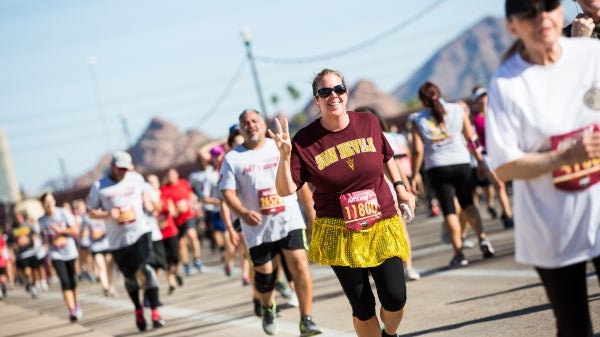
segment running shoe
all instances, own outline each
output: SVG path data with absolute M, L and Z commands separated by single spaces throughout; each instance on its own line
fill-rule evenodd
M 77 320 L 81 320 L 83 316 L 83 312 L 79 303 L 77 302 L 75 305 L 74 313 L 77 319 Z
M 419 280 L 421 276 L 415 268 L 411 266 L 406 268 L 406 276 L 407 280 L 412 281 Z
M 162 327 L 166 325 L 166 321 L 162 319 L 158 311 L 159 310 L 154 309 L 153 311 L 152 309 L 152 318 L 153 328 L 158 328 Z
M 472 248 L 476 245 L 475 244 L 472 240 L 470 240 L 465 237 L 463 237 L 462 240 L 462 247 L 463 249 L 468 248 Z
M 281 280 L 277 280 L 275 286 L 276 291 L 284 298 L 288 299 L 290 298 L 292 294 L 292 290 L 285 282 Z
M 278 330 L 278 326 L 275 319 L 276 315 L 276 305 L 274 302 L 270 309 L 264 306 L 261 306 L 262 316 L 262 327 L 264 332 L 268 335 L 273 335 L 277 334 Z
M 225 275 L 228 277 L 230 277 L 232 273 L 232 269 L 230 265 L 229 264 L 225 264 L 224 269 Z
M 37 299 L 39 294 L 39 291 L 37 286 L 33 285 L 32 284 L 29 290 L 30 294 L 33 299 Z
M 184 265 L 184 270 L 186 275 L 189 276 L 195 274 L 195 273 L 194 269 L 193 271 L 190 265 L 189 264 L 185 264 L 187 265 Z
M 306 316 L 301 319 L 299 323 L 300 332 L 300 336 L 303 337 L 307 337 L 317 335 L 322 333 L 322 332 L 318 327 L 316 323 L 312 320 L 312 317 L 308 316 Z
M 449 264 L 449 267 L 452 268 L 465 266 L 469 264 L 468 260 L 464 257 L 465 256 L 461 254 L 459 255 L 455 255 L 451 260 Z
M 490 258 L 494 256 L 495 255 L 495 251 L 490 241 L 486 239 L 482 239 L 479 243 L 480 247 L 481 250 L 484 258 Z
M 398 337 L 398 334 L 396 333 L 393 334 L 395 335 L 390 335 L 386 333 L 384 328 L 382 328 L 381 336 L 384 337 Z
M 143 314 L 143 308 L 141 308 L 135 310 L 136 325 L 139 331 L 145 331 L 147 327 L 147 324 Z
M 510 217 L 503 213 L 500 218 L 502 224 L 505 229 L 513 228 L 514 226 L 514 221 L 512 217 Z
M 245 276 L 243 277 L 242 278 L 242 285 L 245 286 L 249 286 L 251 283 L 249 276 Z
M 180 275 L 176 274 L 175 277 L 176 281 L 178 286 L 183 286 L 183 279 Z
M 492 219 L 496 219 L 498 216 L 498 214 L 495 208 L 491 207 L 488 207 L 487 210 L 489 214 Z
M 298 307 L 299 305 L 299 301 L 297 295 L 295 291 L 292 291 L 292 293 L 287 303 L 288 306 L 293 307 Z
M 197 259 L 194 261 L 194 265 L 197 270 L 202 273 L 206 271 L 206 267 L 203 264 L 201 260 Z
M 176 288 L 173 286 L 169 286 L 168 289 L 168 294 L 171 295 L 172 295 Z

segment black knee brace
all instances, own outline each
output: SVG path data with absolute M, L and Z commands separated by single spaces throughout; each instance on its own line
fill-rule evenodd
M 259 293 L 267 293 L 273 291 L 276 282 L 277 268 L 272 273 L 268 274 L 261 273 L 257 271 L 255 271 L 254 281 L 254 285 L 256 289 Z

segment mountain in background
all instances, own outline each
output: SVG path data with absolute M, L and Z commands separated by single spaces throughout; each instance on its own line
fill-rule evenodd
M 418 89 L 425 81 L 431 81 L 439 86 L 444 96 L 453 99 L 470 97 L 472 88 L 476 85 L 487 85 L 493 74 L 498 67 L 502 56 L 515 39 L 506 31 L 504 18 L 486 17 L 462 34 L 458 38 L 444 46 L 406 81 L 395 89 L 391 95 L 404 102 L 417 97 Z
M 368 105 L 376 109 L 385 118 L 402 129 L 406 116 L 412 111 L 407 111 L 406 102 L 415 98 L 419 87 L 422 83 L 429 80 L 439 85 L 445 97 L 452 99 L 469 97 L 473 86 L 479 84 L 487 84 L 493 73 L 498 66 L 502 55 L 514 39 L 506 32 L 504 18 L 487 17 L 443 47 L 405 82 L 391 93 L 383 92 L 367 79 L 361 80 L 351 87 L 347 106 L 350 110 L 362 105 Z M 212 140 L 196 129 L 182 132 L 173 124 L 159 117 L 154 117 L 135 145 L 129 151 L 132 155 L 137 169 L 142 173 L 166 171 L 170 167 L 180 168 L 181 177 L 187 177 L 189 170 L 193 169 L 198 149 L 223 140 Z M 75 180 L 72 188 L 86 190 L 93 182 L 104 175 L 110 163 L 110 154 L 104 154 L 94 168 Z M 296 129 L 317 118 L 319 114 L 311 98 L 307 103 L 301 115 L 290 119 L 290 128 Z M 285 115 L 281 112 L 277 117 Z

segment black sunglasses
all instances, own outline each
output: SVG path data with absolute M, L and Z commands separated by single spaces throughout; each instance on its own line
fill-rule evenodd
M 326 98 L 330 96 L 332 92 L 335 92 L 337 95 L 341 95 L 346 93 L 347 92 L 347 88 L 342 84 L 338 85 L 337 85 L 332 88 L 322 88 L 317 90 L 317 94 L 314 96 L 318 96 L 321 98 Z
M 552 11 L 557 8 L 561 4 L 560 0 L 543 0 L 539 1 L 531 1 L 529 5 L 525 8 L 520 11 L 511 14 L 518 19 L 524 20 L 525 19 L 532 19 L 536 17 L 539 13 L 544 12 L 548 12 Z

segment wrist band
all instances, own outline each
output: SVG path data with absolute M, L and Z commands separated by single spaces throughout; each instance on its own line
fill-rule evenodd
M 397 180 L 399 181 L 395 181 L 393 184 L 394 189 L 395 188 L 400 185 L 404 187 L 405 187 L 405 183 L 401 180 Z

